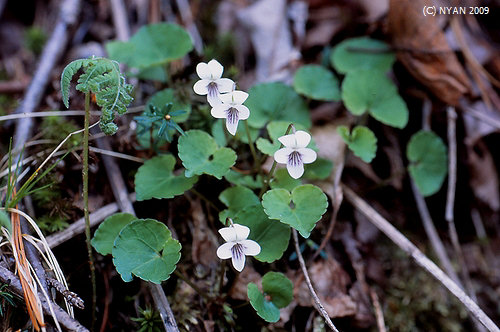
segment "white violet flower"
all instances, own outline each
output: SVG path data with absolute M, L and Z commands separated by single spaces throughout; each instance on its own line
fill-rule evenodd
M 304 171 L 304 164 L 313 163 L 317 157 L 316 151 L 305 147 L 310 143 L 311 137 L 307 132 L 300 130 L 288 135 L 282 136 L 277 139 L 285 146 L 274 153 L 274 158 L 277 163 L 286 164 L 288 172 L 292 178 L 297 179 L 303 175 Z
M 241 91 L 232 91 L 232 92 L 220 95 L 221 104 L 213 106 L 211 110 L 211 114 L 216 118 L 226 118 L 226 127 L 229 133 L 230 133 L 234 136 L 236 132 L 239 120 L 244 120 L 248 118 L 250 114 L 249 108 L 241 104 L 248 98 L 248 93 Z
M 217 256 L 221 259 L 232 259 L 232 263 L 235 269 L 239 272 L 243 270 L 245 263 L 245 256 L 254 256 L 259 254 L 261 250 L 260 245 L 256 242 L 252 240 L 248 240 L 247 238 L 250 232 L 249 228 L 245 226 L 237 224 L 231 224 L 231 226 L 219 229 L 219 232 L 226 242 L 217 249 Z
M 212 107 L 220 103 L 220 94 L 230 92 L 234 89 L 234 82 L 230 79 L 226 78 L 222 78 L 223 66 L 216 60 L 213 59 L 207 63 L 202 62 L 197 65 L 196 70 L 200 80 L 195 83 L 193 87 L 194 92 L 200 95 L 207 95 L 208 102 Z

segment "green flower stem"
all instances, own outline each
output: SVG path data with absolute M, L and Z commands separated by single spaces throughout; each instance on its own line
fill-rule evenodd
M 271 179 L 274 173 L 277 164 L 278 163 L 274 160 L 273 164 L 269 173 L 267 177 L 264 181 L 262 188 L 259 194 L 259 198 L 260 200 L 267 189 L 269 185 Z M 287 129 L 284 135 L 288 135 L 291 129 L 293 128 L 295 133 L 295 128 L 292 122 L 287 128 Z M 281 143 L 279 149 L 280 149 L 284 146 Z
M 209 205 L 215 210 L 218 212 L 220 212 L 220 209 L 211 201 L 204 195 L 199 192 L 193 188 L 191 188 L 190 191 L 204 201 Z
M 246 131 L 248 140 L 248 142 L 254 161 L 254 167 L 259 173 L 260 171 L 261 166 L 260 162 L 260 159 L 257 158 L 257 155 L 255 150 L 254 143 L 252 140 L 249 127 L 247 121 L 244 121 Z
M 211 297 L 198 287 L 190 280 L 184 275 L 176 269 L 175 271 L 174 269 L 174 274 L 189 285 L 194 290 L 207 301 L 211 301 L 212 299 Z
M 93 331 L 96 318 L 96 302 L 97 298 L 96 289 L 96 281 L 94 260 L 92 250 L 91 241 L 90 224 L 88 202 L 88 167 L 89 139 L 89 129 L 90 107 L 90 92 L 86 92 L 85 97 L 85 109 L 83 147 L 83 168 L 82 172 L 83 178 L 83 194 L 84 208 L 85 230 L 86 240 L 91 274 L 92 292 L 92 316 L 91 331 Z

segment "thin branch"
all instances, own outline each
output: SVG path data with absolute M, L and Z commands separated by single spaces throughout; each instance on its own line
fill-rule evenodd
M 445 218 L 448 224 L 449 233 L 454 250 L 460 264 L 460 270 L 468 294 L 476 301 L 477 301 L 468 270 L 460 244 L 454 220 L 454 211 L 457 171 L 457 153 L 456 130 L 456 119 L 457 115 L 455 109 L 452 107 L 448 107 L 447 112 L 448 128 L 447 132 L 448 138 L 449 160 L 447 198 L 445 212 Z
M 414 259 L 417 264 L 423 268 L 451 292 L 456 298 L 462 302 L 468 311 L 486 327 L 489 331 L 500 332 L 500 330 L 495 324 L 480 308 L 468 295 L 433 262 L 427 257 L 412 243 L 400 232 L 377 212 L 349 188 L 343 185 L 344 197 L 357 209 L 364 215 L 380 230 L 387 236 L 401 249 Z
M 84 232 L 85 228 L 85 222 L 84 217 L 72 223 L 67 229 L 51 235 L 46 238 L 51 249 L 59 245 Z M 106 218 L 111 215 L 119 211 L 118 203 L 111 203 L 100 208 L 94 212 L 90 214 L 90 226 L 93 227 L 97 225 Z M 135 193 L 133 193 L 128 196 L 131 201 L 135 201 Z
M 293 238 L 294 240 L 295 248 L 298 258 L 304 277 L 310 293 L 316 305 L 316 308 L 320 314 L 324 317 L 325 321 L 330 328 L 336 332 L 340 332 L 335 326 L 323 306 L 312 285 L 305 263 L 300 250 L 298 239 L 297 231 L 294 229 L 292 229 Z
M 376 319 L 378 331 L 381 332 L 386 332 L 386 328 L 384 320 L 383 312 L 381 308 L 380 301 L 379 301 L 377 293 L 371 288 L 369 290 L 370 296 L 372 301 Z
M 461 284 L 448 256 L 445 248 L 440 238 L 434 225 L 426 204 L 424 199 L 418 190 L 413 180 L 411 180 L 412 189 L 419 213 L 426 233 L 430 241 L 431 245 L 441 264 L 448 275 L 461 287 Z
M 26 113 L 27 112 L 11 114 L 2 116 L 0 116 L 0 122 L 10 120 L 20 119 L 27 118 L 44 117 L 59 116 L 85 116 L 85 110 L 65 110 L 63 111 L 46 111 Z M 144 110 L 144 104 L 139 106 L 131 107 L 127 109 L 127 114 L 138 113 Z M 92 111 L 89 113 L 93 116 L 100 116 L 102 111 Z
M 171 309 L 168 301 L 162 288 L 161 285 L 148 282 L 148 285 L 154 301 L 162 319 L 163 324 L 165 328 L 166 332 L 179 332 L 173 313 Z

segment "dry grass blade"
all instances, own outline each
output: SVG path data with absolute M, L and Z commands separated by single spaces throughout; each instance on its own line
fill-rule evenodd
M 38 331 L 45 330 L 45 324 L 41 304 L 37 295 L 37 287 L 35 282 L 31 276 L 29 267 L 24 248 L 19 215 L 16 213 L 11 213 L 12 233 L 11 241 L 13 252 L 19 277 L 22 287 L 27 310 L 34 328 Z

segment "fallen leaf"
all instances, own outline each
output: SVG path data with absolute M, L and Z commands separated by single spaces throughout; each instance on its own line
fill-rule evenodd
M 191 248 L 193 262 L 208 267 L 213 267 L 218 265 L 220 261 L 216 255 L 216 251 L 218 247 L 217 237 L 215 235 L 208 226 L 206 221 L 206 217 L 201 206 L 200 202 L 198 199 L 192 200 L 191 205 L 193 225 L 193 235 L 192 250 Z
M 315 262 L 308 270 L 310 276 L 316 292 L 327 313 L 331 318 L 349 316 L 356 314 L 357 305 L 351 297 L 347 293 L 347 287 L 350 283 L 350 277 L 335 259 L 329 258 L 328 260 Z M 314 302 L 307 286 L 300 271 L 297 271 L 294 284 L 294 293 L 297 304 L 301 306 L 314 306 Z
M 425 6 L 433 6 L 432 0 L 391 0 L 388 15 L 388 26 L 392 39 L 393 45 L 396 49 L 398 58 L 412 75 L 429 89 L 437 97 L 448 104 L 457 105 L 460 98 L 471 90 L 470 83 L 461 64 L 447 43 L 446 37 L 438 24 L 437 16 L 423 15 L 422 10 Z
M 239 273 L 236 279 L 229 292 L 229 296 L 234 299 L 239 300 L 248 300 L 247 291 L 247 287 L 250 282 L 252 282 L 258 285 L 261 290 L 261 279 L 262 279 L 261 275 L 257 272 L 250 266 L 246 266 L 241 273 Z
M 485 203 L 494 211 L 498 211 L 500 208 L 500 195 L 498 190 L 499 186 L 498 175 L 492 155 L 488 149 L 482 141 L 478 141 L 474 148 L 469 146 L 467 154 L 470 173 L 470 185 L 476 197 L 480 200 Z

